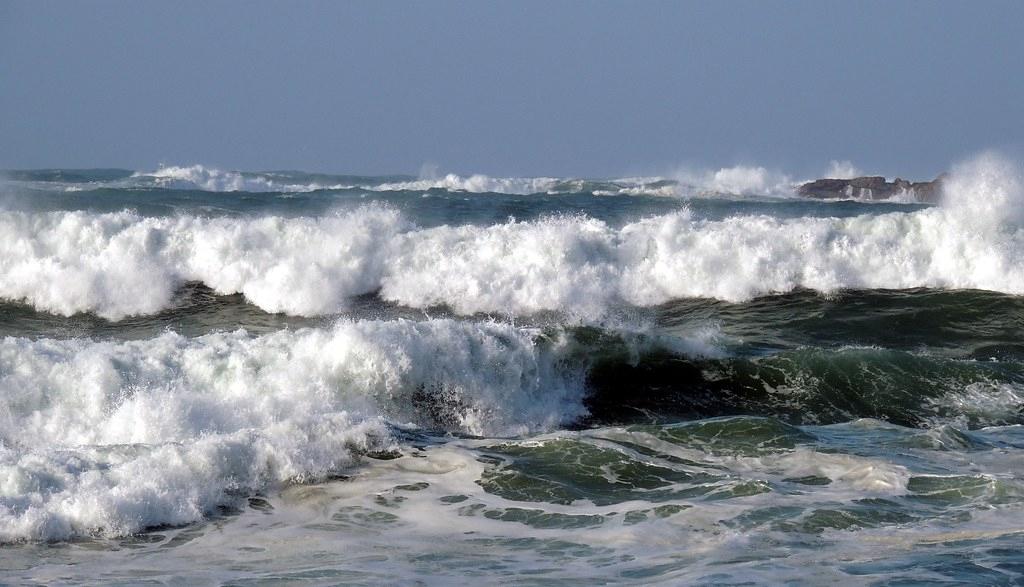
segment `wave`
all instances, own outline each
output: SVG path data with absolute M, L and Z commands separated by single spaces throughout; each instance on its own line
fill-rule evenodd
M 29 170 L 0 172 L 4 180 L 29 183 L 44 189 L 58 184 L 66 193 L 102 189 L 154 189 L 203 191 L 207 192 L 298 193 L 326 190 L 344 190 L 355 189 L 380 192 L 424 192 L 438 190 L 456 193 L 524 195 L 546 194 L 591 193 L 598 195 L 650 195 L 675 196 L 680 194 L 676 181 L 658 177 L 642 177 L 602 180 L 544 177 L 496 177 L 480 174 L 465 175 L 450 174 L 417 178 L 406 176 L 384 176 L 380 177 L 324 174 L 286 171 L 278 172 L 249 172 L 226 170 L 196 164 L 179 166 L 164 166 L 152 171 L 105 170 Z
M 738 165 L 733 167 L 702 171 L 682 170 L 675 173 L 674 177 L 679 183 L 678 193 L 697 196 L 730 195 L 737 196 L 792 196 L 800 183 L 788 175 L 759 166 Z
M 951 360 L 874 348 L 805 349 L 762 358 L 728 357 L 715 347 L 715 332 L 694 333 L 690 339 L 583 328 L 538 330 L 497 323 L 438 320 L 340 321 L 329 327 L 281 331 L 254 337 L 241 330 L 190 338 L 169 332 L 148 340 L 115 341 L 3 338 L 0 346 L 0 541 L 65 539 L 76 536 L 130 534 L 152 526 L 192 523 L 277 486 L 327 479 L 402 446 L 394 425 L 478 436 L 522 436 L 573 425 L 630 424 L 677 418 L 740 415 L 774 416 L 792 424 L 820 424 L 870 418 L 936 430 L 917 439 L 931 449 L 971 443 L 970 437 L 945 425 L 952 422 L 974 426 L 1021 423 L 1024 376 L 1019 364 Z
M 356 189 L 378 192 L 425 192 L 437 190 L 465 194 L 548 195 L 588 193 L 601 196 L 706 197 L 720 195 L 745 196 L 791 196 L 799 183 L 786 175 L 759 167 L 738 166 L 711 171 L 680 171 L 665 177 L 656 176 L 601 179 L 542 177 L 497 177 L 481 174 L 461 175 L 453 173 L 418 178 L 404 177 L 370 177 L 283 172 L 245 172 L 219 169 L 202 165 L 164 166 L 152 171 L 94 170 L 43 170 L 5 172 L 8 180 L 33 182 L 43 187 L 49 184 L 59 184 L 68 192 L 102 189 L 146 189 L 189 190 L 211 192 L 288 193 Z
M 413 178 L 361 178 L 350 176 L 320 176 L 320 181 L 308 181 L 309 174 L 242 173 L 195 165 L 185 167 L 173 166 L 163 167 L 153 172 L 137 172 L 131 177 L 139 185 L 173 189 L 186 189 L 217 192 L 304 192 L 324 190 L 358 189 L 381 192 L 399 192 L 404 191 L 423 192 L 437 190 L 460 193 L 482 194 L 491 193 L 514 195 L 593 193 L 597 195 L 649 195 L 676 196 L 680 194 L 677 182 L 658 177 L 602 180 L 544 177 L 496 177 L 480 174 L 464 176 L 452 173 L 439 177 Z
M 326 189 L 344 189 L 353 186 L 342 184 L 304 183 L 296 183 L 287 177 L 276 177 L 272 174 L 243 173 L 235 171 L 226 171 L 198 165 L 190 166 L 166 166 L 152 172 L 137 172 L 130 177 L 136 185 L 157 187 L 167 189 L 184 189 L 219 192 L 305 192 Z
M 430 178 L 396 182 L 387 182 L 372 186 L 362 186 L 382 191 L 425 191 L 435 189 L 476 193 L 531 194 L 546 193 L 556 188 L 562 180 L 555 178 L 496 178 L 480 174 L 463 177 L 456 174 L 448 174 L 439 178 Z
M 714 221 L 695 219 L 687 210 L 645 219 L 617 228 L 586 216 L 563 216 L 485 226 L 444 226 L 419 230 L 392 208 L 373 204 L 346 213 L 314 218 L 207 218 L 201 217 L 145 218 L 131 212 L 96 214 L 81 212 L 0 212 L 0 297 L 63 315 L 89 311 L 110 319 L 155 312 L 169 305 L 175 290 L 187 281 L 200 281 L 220 294 L 240 293 L 265 311 L 309 316 L 342 312 L 352 296 L 376 292 L 384 300 L 416 309 L 444 305 L 461 314 L 488 313 L 517 314 L 556 311 L 583 318 L 597 318 L 616 305 L 649 306 L 680 298 L 705 297 L 733 301 L 804 287 L 828 293 L 847 288 L 876 289 L 935 288 L 992 290 L 1012 294 L 1024 294 L 1024 232 L 1021 228 L 1024 193 L 1016 167 L 990 156 L 958 169 L 949 182 L 945 207 L 847 218 L 736 216 Z
M 335 175 L 298 172 L 249 172 L 226 170 L 196 164 L 163 166 L 151 171 L 135 171 L 119 169 L 47 169 L 0 171 L 0 179 L 17 182 L 24 182 L 42 189 L 59 187 L 66 192 L 75 192 L 108 189 L 144 190 L 149 189 L 183 190 L 212 192 L 297 193 L 331 189 L 345 189 L 365 184 L 395 181 L 400 178 L 374 178 L 359 176 Z
M 866 417 L 915 428 L 953 424 L 962 428 L 1024 424 L 1024 371 L 1020 362 L 951 359 L 920 353 L 873 347 L 802 348 L 761 357 L 722 357 L 697 359 L 653 347 L 638 360 L 626 360 L 621 356 L 599 354 L 588 374 L 587 423 L 599 425 L 629 423 L 639 420 L 672 421 L 734 415 L 755 415 L 779 418 L 793 424 L 836 424 Z
M 361 455 L 394 446 L 386 423 L 407 423 L 460 433 L 498 435 L 546 430 L 583 414 L 581 380 L 569 369 L 557 369 L 557 342 L 538 340 L 534 332 L 505 325 L 441 320 L 414 322 L 341 322 L 327 329 L 303 329 L 250 338 L 243 330 L 190 339 L 170 332 L 150 340 L 122 342 L 5 338 L 0 344 L 0 540 L 57 539 L 92 533 L 122 535 L 155 525 L 189 523 L 275 483 L 320 479 L 356 463 Z
M 798 186 L 805 182 L 785 173 L 760 166 L 741 165 L 705 170 L 680 169 L 665 177 L 657 176 L 596 179 L 548 177 L 496 177 L 483 174 L 460 175 L 453 173 L 415 178 L 388 179 L 358 178 L 347 176 L 320 176 L 320 182 L 303 181 L 308 174 L 281 174 L 228 171 L 197 165 L 187 166 L 167 166 L 151 172 L 136 172 L 131 177 L 144 185 L 172 189 L 189 189 L 218 192 L 302 192 L 326 189 L 361 189 L 371 191 L 414 191 L 419 192 L 435 190 L 476 194 L 493 193 L 515 195 L 590 193 L 603 196 L 640 195 L 674 197 L 755 196 L 785 197 L 794 195 Z M 826 177 L 845 178 L 862 173 L 848 161 L 832 161 L 826 172 Z
M 419 192 L 442 191 L 459 194 L 545 195 L 590 194 L 601 196 L 653 196 L 686 198 L 743 197 L 794 197 L 799 186 L 807 180 L 761 166 L 741 165 L 716 169 L 678 169 L 664 176 L 628 177 L 604 179 L 564 177 L 499 177 L 482 174 L 428 174 L 417 178 L 409 176 L 390 176 L 380 177 L 311 173 L 291 171 L 269 172 L 232 171 L 197 164 L 164 166 L 152 171 L 131 171 L 111 169 L 83 170 L 28 170 L 0 172 L 3 179 L 29 183 L 43 189 L 59 184 L 66 193 L 102 189 L 157 189 L 213 192 L 274 193 L 300 193 L 324 190 L 360 190 L 374 192 Z M 832 161 L 822 177 L 846 179 L 863 174 L 850 161 Z M 913 194 L 903 192 L 888 201 L 911 203 L 917 202 Z
M 799 183 L 789 176 L 763 167 L 739 166 L 709 171 L 679 171 L 668 177 L 631 177 L 600 180 L 596 179 L 545 177 L 497 177 L 480 174 L 462 175 L 451 173 L 440 176 L 394 179 L 355 178 L 348 176 L 320 176 L 320 181 L 308 181 L 305 174 L 279 174 L 229 171 L 197 165 L 187 166 L 167 166 L 151 172 L 135 172 L 124 187 L 152 187 L 220 192 L 305 192 L 323 190 L 357 189 L 382 192 L 423 192 L 435 190 L 469 194 L 548 195 L 587 193 L 604 196 L 626 196 L 701 197 L 720 195 L 745 196 L 792 196 Z
M 784 172 L 755 165 L 737 165 L 713 170 L 682 169 L 671 174 L 679 186 L 675 189 L 679 195 L 702 196 L 755 196 L 788 197 L 795 196 L 800 185 L 812 180 L 798 178 Z M 821 176 L 825 178 L 849 179 L 865 174 L 851 162 L 846 160 L 840 161 L 832 160 Z M 908 196 L 896 201 L 915 202 L 914 198 Z

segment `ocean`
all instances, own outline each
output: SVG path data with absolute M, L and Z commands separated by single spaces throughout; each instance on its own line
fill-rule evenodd
M 1018 163 L 987 153 L 956 166 L 944 183 L 943 202 L 811 200 L 794 196 L 792 180 L 751 167 L 682 176 L 597 179 L 466 176 L 387 177 L 221 170 L 199 166 L 150 169 L 4 171 L 0 180 L 0 584 L 165 585 L 683 585 L 1016 585 L 1024 582 L 1024 188 Z

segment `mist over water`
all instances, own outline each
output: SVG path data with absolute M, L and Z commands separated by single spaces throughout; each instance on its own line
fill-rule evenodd
M 1024 419 L 1024 184 L 1020 163 L 992 151 L 956 165 L 946 180 L 941 204 L 802 200 L 792 176 L 755 166 L 637 178 L 503 178 L 452 175 L 369 177 L 285 172 L 235 172 L 195 165 L 149 170 L 37 170 L 5 173 L 0 202 L 0 555 L 8 578 L 68 583 L 67 565 L 74 565 L 77 581 L 243 582 L 305 580 L 361 584 L 514 580 L 531 584 L 784 582 L 878 584 L 975 582 L 1012 585 L 1022 579 Z M 834 178 L 861 173 L 849 162 L 832 162 Z

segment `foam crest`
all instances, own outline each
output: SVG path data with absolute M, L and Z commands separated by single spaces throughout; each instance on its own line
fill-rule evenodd
M 932 209 L 915 212 L 840 218 L 779 219 L 765 216 L 738 216 L 719 221 L 695 220 L 688 211 L 646 219 L 615 230 L 596 220 L 572 217 L 485 227 L 445 227 L 403 234 L 387 265 L 380 295 L 389 300 L 414 307 L 445 303 L 462 313 L 483 311 L 525 313 L 546 309 L 593 315 L 617 302 L 645 306 L 688 297 L 710 297 L 732 301 L 803 287 L 829 292 L 844 288 L 974 288 L 1024 294 L 1024 270 L 1016 260 L 1024 250 L 1024 235 L 1016 230 L 978 232 L 966 230 L 958 217 L 945 210 Z
M 341 322 L 331 328 L 285 331 L 254 338 L 241 331 L 189 339 L 170 332 L 152 340 L 121 342 L 6 338 L 0 342 L 0 542 L 18 539 L 58 539 L 94 532 L 120 536 L 152 525 L 188 523 L 265 487 L 294 480 L 317 479 L 352 464 L 362 452 L 391 446 L 385 422 L 409 423 L 477 435 L 518 434 L 548 429 L 583 414 L 580 382 L 569 373 L 556 371 L 558 349 L 537 345 L 533 332 L 505 325 L 438 320 L 423 322 Z
M 1012 293 L 1024 292 L 1024 271 L 1014 260 L 1024 246 L 1019 233 L 998 235 L 974 234 L 962 230 L 958 220 L 943 211 L 930 210 L 909 214 L 868 215 L 845 219 L 827 218 L 808 218 L 781 220 L 769 217 L 734 217 L 718 222 L 699 222 L 676 216 L 653 219 L 624 228 L 621 296 L 633 304 L 647 305 L 685 297 L 709 297 L 740 302 L 758 295 L 803 287 L 829 292 L 844 288 L 880 288 L 897 289 L 923 287 L 987 289 Z
M 464 176 L 449 173 L 442 177 L 434 178 L 429 177 L 415 180 L 399 182 L 387 182 L 372 186 L 362 186 L 371 189 L 381 191 L 394 191 L 405 190 L 424 191 L 432 189 L 437 189 L 475 193 L 485 193 L 524 194 L 546 193 L 559 183 L 560 179 L 543 177 L 535 178 L 505 178 L 495 177 L 479 174 Z
M 345 308 L 346 298 L 379 289 L 387 245 L 407 225 L 394 210 L 370 205 L 354 213 L 314 218 L 285 219 L 272 217 L 242 219 L 190 217 L 144 218 L 130 212 L 97 215 L 84 212 L 62 212 L 45 214 L 3 213 L 0 217 L 0 295 L 6 299 L 25 300 L 41 310 L 67 315 L 88 310 L 109 319 L 152 313 L 168 306 L 176 288 L 188 280 L 201 281 L 222 294 L 241 293 L 266 311 L 306 315 L 333 313 Z
M 714 221 L 695 218 L 686 210 L 640 220 L 618 228 L 585 216 L 563 216 L 485 226 L 465 225 L 418 229 L 392 208 L 373 204 L 347 212 L 312 218 L 245 217 L 241 218 L 164 217 L 147 218 L 128 212 L 110 214 L 1 212 L 0 221 L 0 298 L 26 301 L 41 310 L 61 314 L 92 312 L 110 319 L 159 311 L 171 303 L 175 290 L 187 281 L 201 281 L 221 294 L 240 293 L 265 311 L 311 316 L 343 312 L 352 296 L 376 292 L 387 301 L 419 309 L 443 304 L 462 314 L 485 312 L 521 315 L 550 310 L 588 319 L 601 317 L 610 307 L 624 304 L 647 306 L 682 298 L 705 297 L 735 301 L 804 287 L 826 292 L 847 288 L 969 288 L 1024 294 L 1024 231 L 1020 229 L 1022 192 L 1019 169 L 984 158 L 959 168 L 948 181 L 945 207 L 843 218 L 736 216 Z
M 65 184 L 64 191 L 81 191 L 98 187 L 152 187 L 177 190 L 195 190 L 211 192 L 287 192 L 296 193 L 324 190 L 358 189 L 375 192 L 443 190 L 456 193 L 477 194 L 495 193 L 512 195 L 557 194 L 591 192 L 597 195 L 648 195 L 677 196 L 679 192 L 676 182 L 659 177 L 641 177 L 606 180 L 593 180 L 578 178 L 532 177 L 495 177 L 482 174 L 461 175 L 450 173 L 443 175 L 428 173 L 418 179 L 398 180 L 383 178 L 319 175 L 314 177 L 296 172 L 242 172 L 225 170 L 199 165 L 185 166 L 164 166 L 154 171 L 140 171 L 123 180 Z
M 297 184 L 276 179 L 268 175 L 245 174 L 235 171 L 227 171 L 199 165 L 189 166 L 164 166 L 152 172 L 137 172 L 131 178 L 137 182 L 141 181 L 166 189 L 189 189 L 216 192 L 234 192 L 238 191 L 255 192 L 304 192 L 322 189 L 339 189 L 351 186 L 327 185 L 312 183 Z
M 447 304 L 460 313 L 507 311 L 522 314 L 548 310 L 564 310 L 583 315 L 600 314 L 614 298 L 618 275 L 616 234 L 602 222 L 584 217 L 560 217 L 531 222 L 511 222 L 484 228 L 474 226 L 444 227 L 404 234 L 396 244 L 380 294 L 386 299 L 416 307 Z
M 632 177 L 603 180 L 575 178 L 533 177 L 495 177 L 479 174 L 464 176 L 449 174 L 439 177 L 429 173 L 425 178 L 415 180 L 377 183 L 363 183 L 358 187 L 372 191 L 416 191 L 439 190 L 462 193 L 494 193 L 515 195 L 591 193 L 600 196 L 660 196 L 671 197 L 681 195 L 677 181 L 660 177 Z

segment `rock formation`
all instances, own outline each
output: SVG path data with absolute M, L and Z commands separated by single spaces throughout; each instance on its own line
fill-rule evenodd
M 941 184 L 944 174 L 934 180 L 922 182 L 913 182 L 898 178 L 891 182 L 880 176 L 870 176 L 847 179 L 820 179 L 803 184 L 798 188 L 797 193 L 805 197 L 820 199 L 850 199 L 883 200 L 895 197 L 902 197 L 916 201 L 932 203 L 938 202 L 941 195 Z

